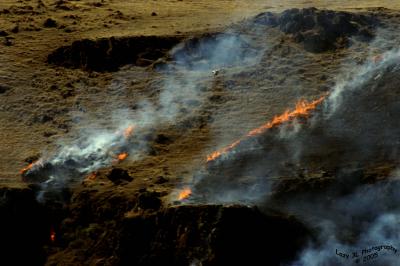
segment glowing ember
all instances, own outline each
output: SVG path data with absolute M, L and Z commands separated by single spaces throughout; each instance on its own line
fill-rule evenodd
M 274 117 L 271 121 L 257 128 L 252 130 L 246 134 L 246 136 L 219 150 L 214 152 L 207 156 L 207 162 L 212 161 L 216 159 L 222 155 L 228 153 L 238 145 L 245 139 L 253 137 L 259 135 L 263 133 L 269 129 L 273 128 L 281 124 L 295 119 L 301 117 L 307 117 L 310 113 L 313 110 L 325 99 L 326 95 L 325 95 L 320 98 L 312 102 L 308 102 L 304 100 L 300 100 L 296 105 L 295 109 L 291 111 L 287 109 L 283 114 Z
M 21 169 L 20 172 L 22 174 L 24 174 L 29 171 L 32 167 L 38 163 L 40 163 L 41 160 L 36 160 L 38 161 L 35 161 L 31 163 L 27 166 Z
M 179 193 L 178 198 L 179 200 L 183 200 L 188 198 L 192 193 L 191 189 L 190 188 L 186 188 L 184 189 Z
M 87 176 L 86 176 L 85 180 L 90 181 L 92 181 L 96 179 L 97 177 L 97 172 L 93 172 L 91 173 Z
M 50 238 L 51 242 L 55 242 L 56 236 L 56 234 L 53 228 L 51 228 L 50 231 Z
M 124 131 L 123 134 L 125 138 L 128 138 L 133 134 L 135 127 L 134 125 L 132 125 L 128 126 Z
M 120 162 L 126 159 L 129 155 L 128 153 L 124 152 L 122 153 L 120 153 L 117 157 L 118 162 Z

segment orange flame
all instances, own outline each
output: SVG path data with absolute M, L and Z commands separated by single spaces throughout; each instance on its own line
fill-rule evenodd
M 242 139 L 239 139 L 231 144 L 219 150 L 214 152 L 207 156 L 207 162 L 210 161 L 212 161 L 216 159 L 222 155 L 227 153 L 241 143 Z
M 186 188 L 184 189 L 179 193 L 178 198 L 179 200 L 183 200 L 186 199 L 192 194 L 192 190 L 190 188 Z
M 55 242 L 56 236 L 56 234 L 53 228 L 53 226 L 50 230 L 50 238 L 51 242 Z
M 281 124 L 295 119 L 301 117 L 308 117 L 311 111 L 315 109 L 325 98 L 326 94 L 318 99 L 311 102 L 308 102 L 304 100 L 300 100 L 296 105 L 295 109 L 291 111 L 287 110 L 282 114 L 278 116 L 275 116 L 272 120 L 261 126 L 248 132 L 245 136 L 229 145 L 219 150 L 214 152 L 207 156 L 207 162 L 212 161 L 220 157 L 220 156 L 229 152 L 237 146 L 245 139 L 253 137 L 259 135 L 263 133 L 269 129 L 273 128 Z
M 135 126 L 133 125 L 128 126 L 124 131 L 123 134 L 125 138 L 129 138 L 134 132 Z
M 118 162 L 120 162 L 126 159 L 129 155 L 128 153 L 124 152 L 122 153 L 120 153 L 117 157 Z
M 90 174 L 86 176 L 85 180 L 88 181 L 94 181 L 97 177 L 97 172 L 94 172 L 90 173 Z
M 22 174 L 24 174 L 30 170 L 35 164 L 40 163 L 41 160 L 37 160 L 31 163 L 27 166 L 21 169 L 20 172 Z

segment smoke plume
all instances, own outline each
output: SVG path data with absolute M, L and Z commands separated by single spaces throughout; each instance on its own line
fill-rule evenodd
M 171 50 L 171 62 L 157 67 L 161 81 L 149 88 L 157 93 L 156 100 L 144 100 L 136 104 L 136 110 L 118 109 L 114 110 L 108 129 L 86 128 L 81 132 L 80 136 L 69 142 L 61 142 L 61 148 L 54 153 L 45 156 L 22 171 L 28 181 L 40 182 L 41 190 L 38 197 L 43 200 L 47 191 L 53 190 L 58 191 L 67 187 L 69 183 L 79 181 L 86 175 L 100 168 L 116 164 L 124 160 L 136 160 L 141 158 L 147 153 L 148 140 L 142 136 L 147 132 L 156 130 L 171 125 L 178 124 L 180 120 L 194 115 L 191 111 L 193 102 L 197 102 L 201 108 L 207 90 L 211 85 L 212 81 L 222 68 L 231 68 L 255 64 L 259 61 L 263 51 L 252 47 L 252 40 L 248 36 L 229 30 L 228 32 L 209 35 L 187 40 Z M 125 77 L 128 81 L 131 77 Z

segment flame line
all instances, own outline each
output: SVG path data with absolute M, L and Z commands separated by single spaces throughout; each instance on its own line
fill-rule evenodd
M 32 162 L 28 165 L 20 170 L 20 174 L 24 174 L 31 170 L 35 165 L 40 164 L 42 163 L 42 159 L 38 159 L 38 160 Z
M 219 150 L 215 151 L 207 156 L 206 162 L 214 161 L 221 156 L 228 153 L 241 143 L 241 142 L 245 140 L 259 135 L 265 132 L 269 129 L 273 128 L 282 124 L 286 122 L 291 121 L 299 117 L 308 117 L 308 116 L 312 110 L 316 109 L 317 106 L 323 102 L 327 95 L 327 93 L 318 99 L 311 102 L 307 102 L 306 100 L 302 100 L 298 101 L 294 110 L 290 111 L 291 110 L 286 110 L 283 114 L 276 116 L 270 121 L 261 126 L 250 131 L 243 137 L 237 140 L 231 144 Z

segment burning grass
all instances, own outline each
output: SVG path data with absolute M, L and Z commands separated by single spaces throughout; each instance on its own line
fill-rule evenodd
M 32 169 L 35 165 L 41 164 L 42 160 L 40 159 L 38 160 L 37 160 L 31 163 L 25 167 L 20 170 L 20 174 L 24 175 L 26 173 Z
M 115 162 L 121 162 L 125 160 L 129 155 L 127 152 L 123 152 L 123 153 L 118 154 L 116 159 L 118 160 Z
M 76 179 L 86 176 L 85 180 L 94 180 L 96 177 L 95 171 L 102 167 L 114 165 L 125 161 L 129 156 L 128 150 L 132 147 L 131 139 L 133 138 L 136 126 L 132 124 L 111 134 L 107 134 L 103 136 L 95 136 L 91 139 L 83 141 L 84 144 L 79 143 L 70 147 L 66 147 L 54 156 L 47 159 L 42 158 L 28 165 L 19 171 L 22 176 L 24 181 L 35 182 L 41 183 L 50 179 L 54 181 L 60 178 L 62 183 L 65 180 Z M 88 175 L 88 173 L 93 173 Z
M 202 177 L 205 182 L 200 184 L 179 184 L 180 166 L 184 164 L 189 176 L 193 166 L 189 163 L 193 153 L 202 157 L 203 143 L 208 144 L 208 123 L 216 123 L 214 110 L 222 110 L 223 119 L 230 117 L 228 109 L 218 109 L 230 99 L 230 89 L 240 88 L 252 78 L 260 76 L 250 84 L 253 90 L 247 90 L 244 94 L 255 92 L 264 85 L 273 87 L 276 98 L 272 98 L 269 90 L 263 90 L 260 102 L 251 103 L 257 108 L 247 113 L 261 115 L 269 104 L 265 104 L 264 99 L 286 102 L 289 98 L 281 97 L 294 87 L 285 76 L 294 76 L 295 82 L 307 78 L 307 83 L 299 83 L 299 88 L 308 89 L 307 95 L 316 95 L 322 91 L 316 88 L 322 83 L 328 88 L 330 79 L 337 73 L 330 68 L 322 68 L 322 62 L 334 67 L 337 55 L 333 52 L 326 57 L 313 54 L 313 58 L 301 53 L 302 46 L 297 45 L 294 50 L 287 37 L 277 36 L 280 43 L 272 43 L 274 47 L 266 58 L 271 61 L 263 61 L 256 73 L 252 67 L 247 67 L 244 74 L 230 76 L 230 69 L 220 57 L 213 61 L 208 52 L 213 52 L 218 49 L 204 49 L 201 54 L 196 53 L 200 45 L 190 41 L 180 52 L 184 62 L 190 64 L 195 69 L 203 69 L 215 82 L 212 88 L 199 86 L 205 95 L 205 102 L 199 101 L 198 105 L 191 101 L 187 109 L 205 119 L 183 127 L 179 134 L 174 135 L 167 129 L 163 129 L 163 135 L 158 135 L 155 140 L 146 136 L 140 136 L 148 142 L 154 141 L 156 148 L 161 148 L 150 155 L 146 163 L 134 164 L 137 153 L 135 144 L 138 133 L 135 125 L 130 125 L 117 131 L 107 132 L 106 136 L 96 136 L 97 132 L 83 141 L 76 140 L 73 147 L 63 147 L 62 153 L 33 162 L 27 159 L 29 164 L 19 172 L 24 176 L 32 176 L 36 182 L 43 182 L 38 186 L 33 184 L 30 188 L 47 189 L 46 185 L 52 176 L 60 177 L 60 184 L 68 186 L 68 177 L 92 182 L 91 186 L 83 186 L 73 192 L 73 200 L 68 202 L 65 219 L 61 224 L 61 219 L 54 222 L 53 218 L 46 222 L 35 201 L 36 194 L 27 196 L 6 191 L 2 197 L 3 232 L 4 243 L 11 249 L 4 249 L 6 254 L 10 250 L 16 259 L 27 259 L 21 265 L 43 265 L 33 261 L 41 251 L 34 247 L 42 247 L 44 242 L 55 249 L 47 254 L 40 255 L 44 260 L 46 255 L 57 253 L 49 264 L 70 264 L 74 265 L 89 264 L 129 265 L 133 264 L 162 265 L 187 265 L 191 264 L 216 265 L 250 265 L 259 264 L 278 265 L 291 258 L 305 245 L 308 232 L 302 224 L 282 216 L 261 214 L 256 209 L 239 206 L 234 207 L 214 205 L 221 198 L 226 196 L 229 203 L 242 197 L 248 186 L 251 196 L 259 198 L 270 188 L 262 182 L 270 182 L 283 169 L 291 179 L 273 189 L 281 193 L 284 202 L 288 202 L 288 195 L 307 193 L 312 195 L 312 203 L 305 213 L 308 215 L 314 211 L 320 200 L 313 195 L 314 191 L 326 195 L 321 187 L 336 182 L 336 171 L 313 170 L 304 166 L 304 161 L 299 160 L 301 169 L 298 173 L 287 169 L 292 167 L 292 153 L 296 152 L 298 141 L 305 146 L 298 150 L 308 152 L 313 156 L 312 161 L 320 167 L 323 159 L 335 163 L 335 170 L 340 167 L 332 154 L 349 161 L 358 163 L 353 154 L 346 157 L 345 149 L 331 150 L 331 146 L 344 147 L 364 155 L 371 145 L 386 141 L 387 145 L 394 146 L 397 142 L 399 134 L 378 134 L 374 137 L 374 130 L 363 125 L 370 122 L 381 133 L 382 129 L 391 129 L 388 125 L 396 125 L 397 117 L 398 109 L 388 109 L 395 96 L 396 89 L 381 93 L 389 96 L 385 98 L 372 94 L 375 90 L 381 92 L 388 78 L 383 74 L 377 73 L 371 83 L 378 85 L 356 94 L 344 98 L 353 100 L 344 106 L 355 107 L 345 112 L 346 116 L 339 116 L 341 124 L 325 122 L 320 126 L 319 131 L 302 126 L 307 132 L 299 131 L 302 135 L 295 134 L 296 146 L 288 144 L 291 140 L 281 138 L 274 133 L 281 133 L 285 123 L 291 125 L 308 118 L 324 100 L 325 96 L 313 101 L 299 101 L 295 108 L 287 110 L 261 126 L 248 132 L 242 132 L 243 137 L 207 156 L 207 163 L 216 160 L 231 152 L 229 159 L 220 164 L 209 164 Z M 152 64 L 160 58 L 165 56 L 170 44 L 159 38 L 151 45 L 152 37 L 130 38 L 118 38 L 98 39 L 94 41 L 83 40 L 75 42 L 70 46 L 58 49 L 48 57 L 50 63 L 73 68 L 78 67 L 86 70 L 115 71 L 127 63 L 142 66 Z M 95 101 L 105 114 L 116 106 L 124 106 L 119 99 L 136 101 L 137 94 L 152 102 L 160 96 L 157 80 L 152 80 L 143 67 L 137 73 L 146 73 L 146 81 L 142 80 L 140 75 L 131 75 L 136 79 L 130 83 L 121 82 L 129 87 L 126 94 L 108 100 L 116 105 L 108 108 Z M 103 90 L 102 84 L 109 84 L 108 73 L 89 72 L 88 82 L 78 76 L 76 79 L 85 89 L 77 87 L 62 94 L 63 104 L 76 103 L 83 107 L 88 107 L 88 113 L 92 111 L 85 100 L 85 91 L 90 91 L 90 97 L 95 90 L 87 89 L 93 81 L 99 89 Z M 311 35 L 307 33 L 308 28 L 299 30 L 301 34 L 294 36 L 307 47 L 315 51 L 321 43 L 319 39 L 323 34 L 319 27 L 322 22 L 319 20 Z M 349 187 L 355 188 L 358 184 L 348 177 L 356 179 L 361 171 L 358 170 L 343 178 L 343 189 L 335 187 L 331 190 L 349 191 Z M 303 23 L 296 23 L 298 10 L 285 13 L 297 15 L 282 20 L 282 30 L 298 28 Z M 64 112 L 57 117 L 42 119 L 43 126 L 58 126 L 59 120 L 64 123 L 62 115 L 70 110 L 67 106 Z M 171 205 L 182 205 L 164 208 L 162 202 L 175 186 L 179 188 L 170 196 L 181 201 Z M 224 51 L 231 63 L 243 62 L 242 57 L 235 60 L 237 53 L 228 53 L 226 45 L 219 51 Z M 121 69 L 121 73 L 112 77 L 119 82 L 130 73 L 131 67 Z M 211 76 L 210 61 L 222 65 L 223 69 Z M 47 84 L 45 79 L 38 74 L 38 79 L 29 80 L 30 75 L 15 75 L 28 77 L 28 81 L 37 84 Z M 325 31 L 329 33 L 328 27 L 334 22 L 343 22 L 348 25 L 346 16 L 341 19 L 329 19 Z M 170 92 L 189 101 L 174 83 Z M 360 124 L 355 126 L 356 120 L 345 118 L 357 115 L 364 106 L 367 112 L 358 116 Z M 331 215 L 335 217 L 350 217 L 355 221 L 357 212 L 344 212 L 343 215 Z M 168 184 L 161 178 L 159 183 L 154 182 L 154 177 L 162 174 L 172 181 Z M 392 195 L 381 189 L 382 193 L 365 193 L 361 195 L 390 195 L 387 199 L 395 199 Z M 341 204 L 334 197 L 329 197 L 329 206 Z M 239 49 L 247 55 L 251 47 L 241 45 Z M 274 37 L 263 33 L 262 44 L 265 45 L 265 38 L 274 41 Z M 62 79 L 63 69 L 57 68 L 57 75 L 55 79 Z M 315 59 L 322 61 L 313 67 L 307 65 Z M 104 174 L 112 182 L 103 187 Z M 245 151 L 249 144 L 257 144 L 256 149 Z M 179 71 L 184 66 L 177 66 L 179 79 L 186 80 Z M 96 170 L 103 167 L 113 167 L 110 172 Z M 297 75 L 297 70 L 307 69 L 306 75 Z M 158 122 L 151 127 L 155 131 L 162 127 Z M 320 80 L 314 73 L 327 75 L 328 77 Z M 20 96 L 18 89 L 13 93 L 4 93 L 2 97 L 14 94 Z M 232 101 L 232 106 L 238 109 L 245 107 Z M 68 79 L 77 72 L 67 69 Z M 377 64 L 384 60 L 378 56 L 372 60 Z M 126 169 L 115 167 L 123 161 Z M 56 204 L 52 213 L 60 210 L 60 205 Z M 189 134 L 187 129 L 202 129 Z M 16 39 L 17 49 L 24 46 Z M 38 148 L 29 144 L 29 152 Z M 35 256 L 23 256 L 25 252 L 31 252 Z M 20 161 L 7 156 L 2 156 L 11 161 Z M 203 198 L 212 205 L 201 204 Z M 299 95 L 306 90 L 296 90 L 295 94 Z M 226 38 L 236 44 L 237 38 Z M 230 194 L 236 187 L 239 194 Z M 315 115 L 312 120 L 318 122 L 319 116 Z M 373 209 L 373 204 L 369 204 L 368 213 Z M 253 190 L 255 182 L 261 187 Z M 107 95 L 114 95 L 114 91 L 107 91 Z M 171 146 L 171 135 L 176 142 Z M 150 190 L 139 188 L 139 183 Z M 54 72 L 43 71 L 44 76 Z M 365 101 L 356 101 L 365 95 Z M 286 61 L 273 61 L 280 57 Z M 342 138 L 337 138 L 338 133 L 343 133 Z M 154 109 L 161 112 L 168 108 Z M 236 90 L 237 95 L 242 96 L 240 90 Z M 36 103 L 38 98 L 33 97 L 32 102 Z M 328 151 L 321 155 L 318 150 Z M 214 191 L 218 193 L 218 197 L 213 197 Z M 273 73 L 269 78 L 264 73 Z M 96 94 L 95 98 L 100 98 L 102 94 Z M 186 135 L 185 143 L 180 140 Z M 170 145 L 160 152 L 164 145 Z M 348 233 L 342 226 L 336 226 Z M 5 102 L 15 103 L 6 98 Z M 200 157 L 200 165 L 205 165 Z M 376 117 L 375 113 L 385 115 Z M 381 153 L 373 151 L 374 156 Z M 295 54 L 296 58 L 286 55 Z M 266 72 L 265 66 L 271 67 Z M 29 34 L 24 30 L 23 36 Z M 174 183 L 175 176 L 179 182 Z M 392 149 L 381 149 L 385 152 Z M 379 123 L 373 122 L 381 118 Z M 328 136 L 324 136 L 325 132 L 329 132 Z M 361 145 L 353 145 L 357 141 Z M 341 128 L 348 129 L 345 133 Z M 320 18 L 325 19 L 325 13 Z M 59 193 L 58 189 L 52 195 Z M 268 207 L 273 206 L 268 201 Z M 30 245 L 31 241 L 38 242 Z M 30 49 L 36 53 L 37 49 Z M 335 137 L 333 143 L 331 135 Z M 229 82 L 230 86 L 224 86 Z
M 179 192 L 178 199 L 178 200 L 182 201 L 180 200 L 184 200 L 188 198 L 189 198 L 192 193 L 192 190 L 189 188 L 185 188 L 183 189 Z
M 261 126 L 248 132 L 245 136 L 229 145 L 208 155 L 206 161 L 208 162 L 213 161 L 224 155 L 228 153 L 241 143 L 243 140 L 254 137 L 263 133 L 270 129 L 278 126 L 284 123 L 289 122 L 302 117 L 307 118 L 313 110 L 314 110 L 323 102 L 326 97 L 326 94 L 318 99 L 310 102 L 308 102 L 305 100 L 300 100 L 296 105 L 295 109 L 291 110 L 287 110 L 282 114 L 274 117 L 272 120 Z

